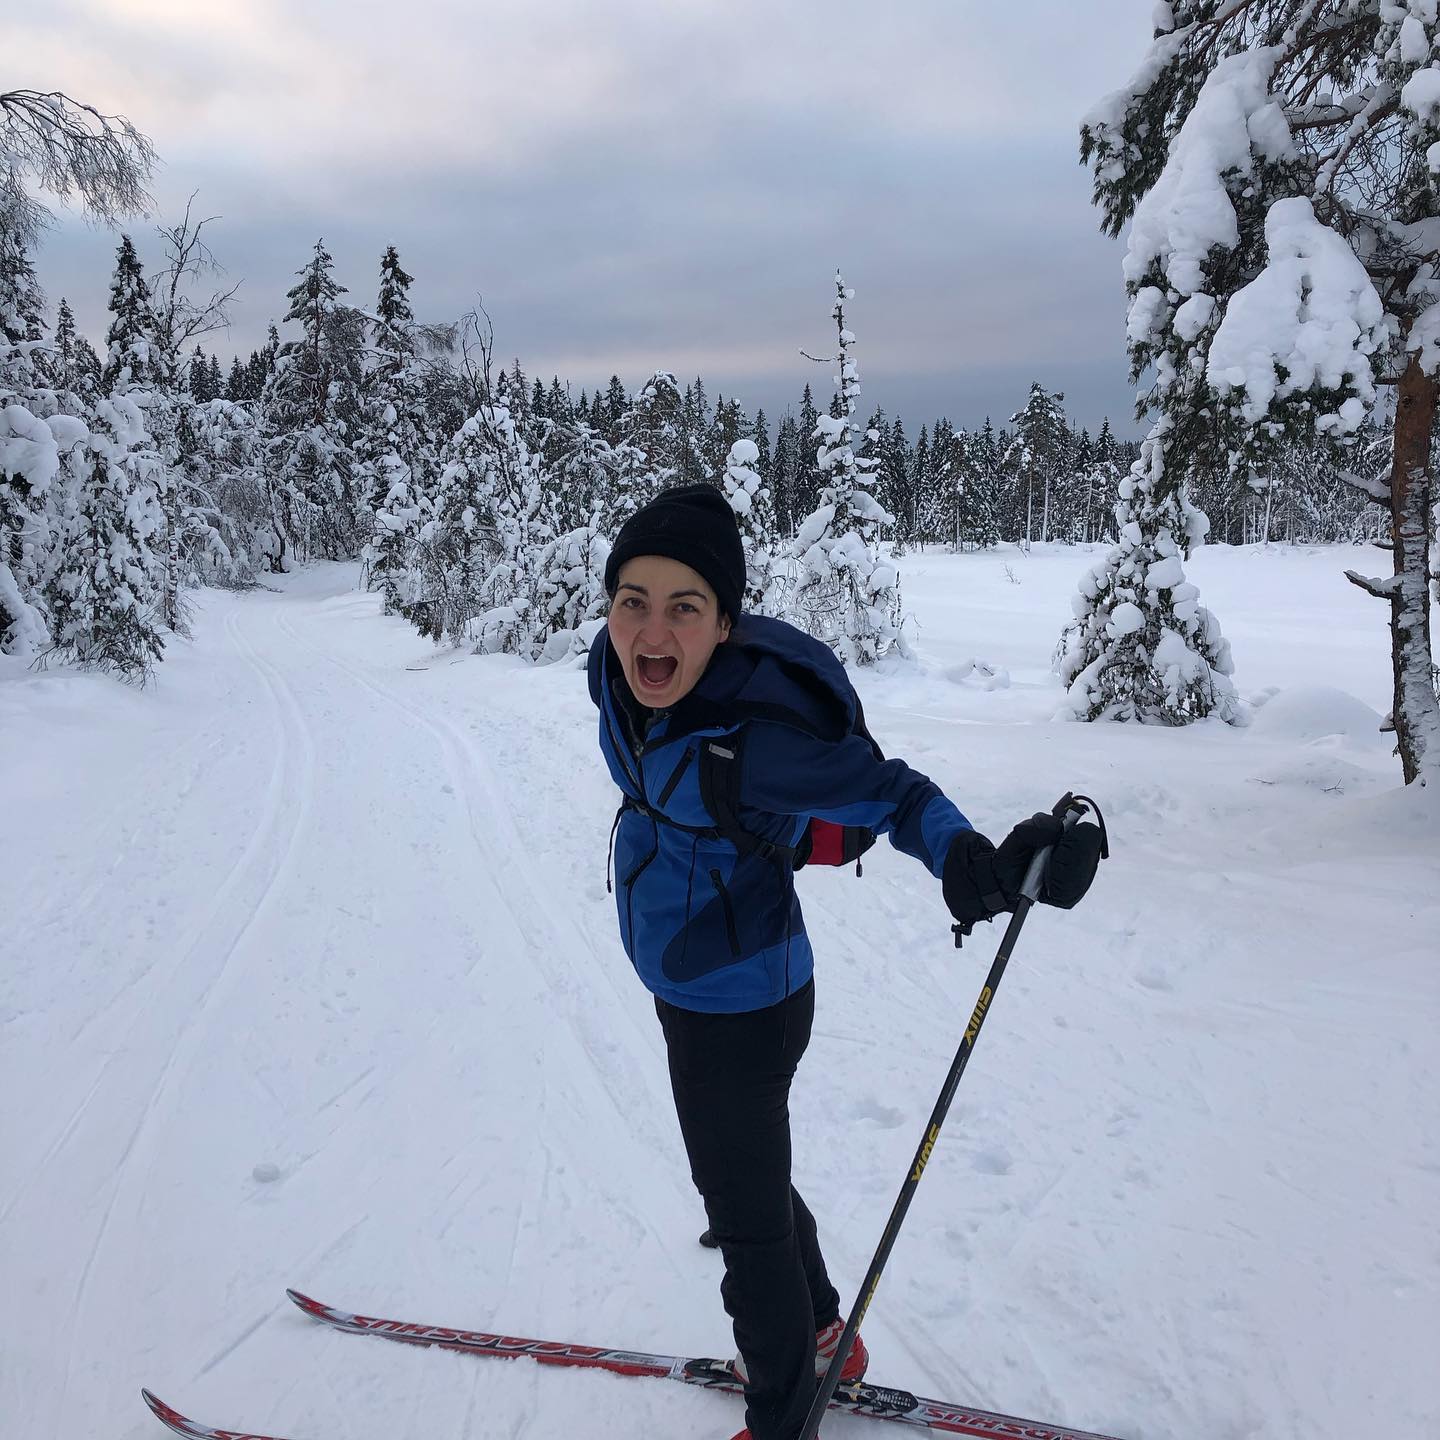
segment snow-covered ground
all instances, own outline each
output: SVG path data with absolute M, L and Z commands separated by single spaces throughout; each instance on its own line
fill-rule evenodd
M 312 1440 L 728 1436 L 742 1418 L 734 1400 L 673 1386 L 407 1349 L 320 1331 L 284 1301 L 286 1284 L 371 1314 L 674 1352 L 729 1353 L 716 1256 L 694 1244 L 702 1223 L 670 1108 L 658 1028 L 620 950 L 603 871 L 614 796 L 599 762 L 581 673 L 435 651 L 354 589 L 354 569 L 324 565 L 283 579 L 275 592 L 200 597 L 193 645 L 177 643 L 144 694 L 94 676 L 0 668 L 0 951 L 0 1433 L 33 1440 L 153 1436 L 141 1384 L 204 1420 Z M 1308 1440 L 1440 1433 L 1437 1395 L 1440 1027 L 1440 808 L 1398 788 L 1399 767 L 1374 729 L 1390 688 L 1384 609 L 1342 580 L 1356 552 L 1205 549 L 1188 568 L 1234 645 L 1241 693 L 1264 700 L 1250 728 L 1145 729 L 1048 723 L 1059 694 L 1046 665 L 1084 555 L 910 556 L 905 596 L 919 623 L 920 665 L 859 679 L 873 729 L 993 833 L 1072 787 L 1104 804 L 1116 853 L 1081 909 L 1036 914 L 1027 929 L 866 1325 L 876 1378 L 940 1396 L 1152 1440 Z M 883 846 L 864 869 L 801 877 L 818 957 L 818 1025 L 794 1098 L 799 1186 L 813 1202 L 836 1280 L 853 1286 L 873 1248 L 998 937 L 953 951 L 938 884 Z M 874 1428 L 854 1420 L 826 1424 L 835 1440 Z

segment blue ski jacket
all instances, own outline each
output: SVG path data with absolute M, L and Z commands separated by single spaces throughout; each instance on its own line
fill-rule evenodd
M 612 834 L 615 889 L 622 943 L 648 990 L 675 1006 L 702 1012 L 744 1012 L 776 1004 L 810 980 L 814 961 L 789 863 L 738 850 L 730 841 L 697 833 L 717 823 L 702 805 L 697 758 L 704 740 L 744 734 L 738 753 L 738 818 L 745 830 L 786 847 L 796 845 L 812 817 L 886 833 L 894 847 L 920 860 L 938 879 L 953 837 L 972 826 L 935 784 L 897 759 L 881 760 L 867 737 L 854 729 L 858 701 L 844 667 L 828 648 L 782 620 L 746 615 L 720 645 L 696 686 L 669 711 L 649 711 L 634 699 L 606 629 L 595 637 L 588 658 L 589 694 L 598 708 L 600 749 L 624 799 Z

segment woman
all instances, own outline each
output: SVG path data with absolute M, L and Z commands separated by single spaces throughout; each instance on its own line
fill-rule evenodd
M 589 691 L 600 712 L 600 748 L 624 798 L 611 836 L 621 939 L 641 979 L 652 992 L 666 1042 L 672 1091 L 693 1177 L 725 1262 L 722 1298 L 735 1330 L 737 1375 L 745 1382 L 748 1426 L 735 1440 L 794 1440 L 843 1331 L 837 1291 L 828 1278 L 812 1214 L 790 1183 L 789 1087 L 809 1039 L 814 1008 L 813 959 L 792 877 L 813 820 L 882 832 L 942 881 L 945 901 L 962 929 L 1011 908 L 1035 849 L 1056 844 L 1045 900 L 1067 906 L 1079 901 L 1094 874 L 1099 832 L 1089 825 L 1064 834 L 1059 821 L 1045 814 L 1020 824 L 996 850 L 930 781 L 898 760 L 884 760 L 866 730 L 846 671 L 828 648 L 779 620 L 741 615 L 746 563 L 735 517 L 717 489 L 697 486 L 668 490 L 624 523 L 606 566 L 609 621 L 589 653 Z M 857 1336 L 842 1378 L 863 1376 L 868 1356 Z

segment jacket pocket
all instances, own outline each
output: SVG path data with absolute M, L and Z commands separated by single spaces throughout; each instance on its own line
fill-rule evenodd
M 733 908 L 729 894 L 719 868 L 712 868 L 709 872 L 710 879 L 722 903 L 727 937 L 732 955 L 738 958 L 741 952 Z

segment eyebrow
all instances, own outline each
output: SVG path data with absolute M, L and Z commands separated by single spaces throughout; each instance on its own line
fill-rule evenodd
M 686 589 L 670 593 L 669 599 L 673 600 L 679 598 L 692 596 L 704 600 L 708 600 L 707 596 L 701 591 L 693 589 Z M 649 593 L 646 588 L 632 582 L 622 582 L 618 588 L 632 590 L 649 599 Z

